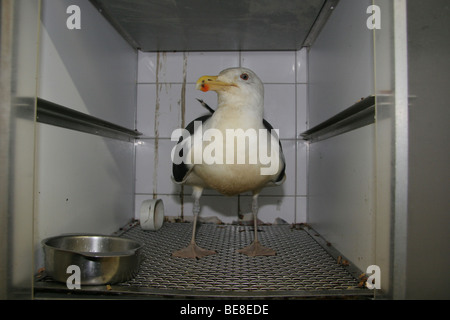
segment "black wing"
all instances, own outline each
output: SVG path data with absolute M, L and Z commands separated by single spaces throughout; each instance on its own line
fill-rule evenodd
M 275 182 L 279 182 L 284 179 L 286 165 L 284 161 L 283 163 L 283 167 L 282 170 L 281 170 L 279 175 L 275 181 Z M 273 126 L 267 121 L 264 118 L 263 120 L 263 124 L 266 129 L 270 131 L 273 130 Z M 279 141 L 280 153 L 283 153 L 282 146 L 280 138 Z
M 182 182 L 184 179 L 189 170 L 187 166 L 182 162 L 183 163 L 177 164 L 173 163 L 172 172 L 175 181 L 178 182 Z M 194 122 L 196 121 L 200 121 L 203 123 L 208 120 L 211 116 L 212 115 L 206 115 L 198 118 L 194 120 L 187 125 L 186 130 L 190 133 L 191 137 L 194 133 Z M 183 150 L 182 148 L 179 152 L 180 159 L 182 156 L 183 158 Z M 177 144 L 181 143 L 183 141 L 183 137 L 181 136 Z
M 212 114 L 213 114 L 215 110 L 213 109 L 207 104 L 202 100 L 201 99 L 197 99 L 197 101 L 199 101 L 201 105 L 205 108 Z

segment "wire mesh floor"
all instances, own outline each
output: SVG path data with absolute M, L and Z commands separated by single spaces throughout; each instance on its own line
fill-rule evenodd
M 252 243 L 255 228 L 248 226 L 208 224 L 199 224 L 196 240 L 201 247 L 214 250 L 218 253 L 198 260 L 172 257 L 172 252 L 184 247 L 190 242 L 192 227 L 192 223 L 165 223 L 159 231 L 155 232 L 142 230 L 138 224 L 123 232 L 121 236 L 139 241 L 144 245 L 143 250 L 144 260 L 141 264 L 138 274 L 132 280 L 108 287 L 108 293 L 130 293 L 146 295 L 198 297 L 285 297 L 344 296 L 361 296 L 370 295 L 370 290 L 358 286 L 359 280 L 349 271 L 348 267 L 338 263 L 325 247 L 318 243 L 309 232 L 301 228 L 293 228 L 289 225 L 258 226 L 258 236 L 262 244 L 277 251 L 277 256 L 261 257 L 249 257 L 235 251 Z

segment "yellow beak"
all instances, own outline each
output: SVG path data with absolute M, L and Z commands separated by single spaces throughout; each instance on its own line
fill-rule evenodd
M 206 92 L 211 90 L 214 91 L 222 90 L 226 88 L 232 86 L 236 86 L 233 84 L 220 81 L 217 80 L 218 76 L 202 76 L 197 80 L 196 85 L 196 89 Z

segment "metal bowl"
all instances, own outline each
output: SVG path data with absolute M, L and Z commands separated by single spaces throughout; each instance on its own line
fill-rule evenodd
M 137 272 L 142 259 L 141 254 L 142 245 L 134 240 L 110 236 L 88 235 L 65 235 L 46 239 L 42 241 L 45 255 L 45 270 L 54 280 L 66 283 L 74 271 L 68 271 L 68 266 L 78 266 L 80 269 L 80 285 L 93 285 L 110 284 L 127 281 L 133 278 Z

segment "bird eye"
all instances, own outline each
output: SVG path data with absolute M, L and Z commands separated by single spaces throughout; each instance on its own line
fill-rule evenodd
M 247 80 L 249 79 L 249 75 L 246 73 L 244 73 L 240 75 L 240 78 L 246 81 Z

